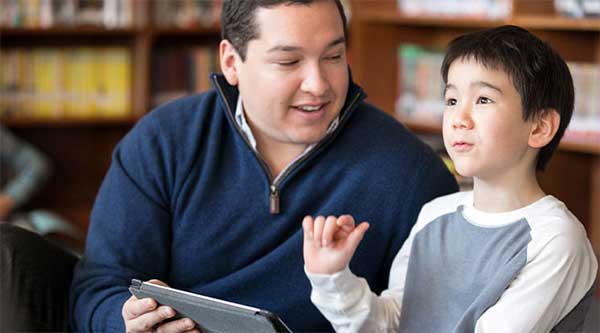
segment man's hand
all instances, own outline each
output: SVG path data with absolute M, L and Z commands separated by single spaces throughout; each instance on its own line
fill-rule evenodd
M 0 193 L 0 223 L 5 222 L 8 216 L 12 211 L 15 205 L 15 203 L 12 197 L 7 194 L 3 193 Z
M 306 216 L 303 221 L 304 237 L 304 243 L 303 250 L 306 267 L 310 273 L 331 274 L 341 271 L 348 265 L 359 243 L 362 239 L 369 226 L 368 222 L 363 222 L 359 225 L 355 227 L 355 222 L 353 217 L 349 215 L 343 215 L 338 218 L 331 216 L 327 217 L 319 216 L 313 220 L 312 216 Z
M 157 306 L 156 300 L 150 298 L 138 299 L 132 295 L 124 304 L 122 310 L 122 315 L 124 320 L 127 333 L 148 333 L 152 332 L 167 333 L 177 333 L 181 332 L 190 333 L 197 333 L 201 332 L 196 327 L 194 322 L 188 318 L 184 318 L 161 324 L 164 320 L 171 318 L 175 315 L 175 311 L 171 308 L 167 306 Z M 148 282 L 167 287 L 165 283 L 159 280 L 151 280 Z

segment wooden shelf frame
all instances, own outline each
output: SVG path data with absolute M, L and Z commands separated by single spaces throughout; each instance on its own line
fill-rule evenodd
M 14 28 L 0 27 L 0 45 L 4 48 L 37 48 L 48 47 L 55 48 L 119 46 L 127 48 L 131 53 L 132 73 L 131 94 L 132 114 L 126 117 L 112 118 L 97 117 L 89 118 L 75 118 L 61 117 L 40 119 L 25 116 L 9 117 L 0 117 L 0 123 L 8 127 L 19 137 L 37 147 L 51 159 L 54 173 L 51 179 L 39 195 L 31 203 L 31 207 L 49 209 L 71 220 L 84 230 L 88 227 L 89 217 L 96 193 L 110 165 L 112 151 L 117 144 L 139 119 L 151 110 L 151 80 L 156 79 L 151 72 L 151 59 L 154 52 L 163 47 L 177 47 L 191 45 L 206 45 L 220 38 L 220 25 L 206 27 L 190 28 L 164 28 L 151 25 L 153 1 L 141 0 L 134 0 L 134 12 L 133 25 L 128 28 L 111 29 L 94 26 L 56 26 L 48 28 Z
M 442 27 L 479 28 L 490 28 L 496 26 L 509 24 L 512 25 L 517 25 L 527 29 L 562 30 L 560 31 L 600 31 L 600 18 L 584 18 L 580 19 L 570 18 L 558 15 L 552 15 L 552 16 L 536 14 L 514 16 L 508 19 L 491 19 L 471 17 L 439 16 L 417 16 L 405 15 L 396 11 L 385 11 L 369 10 L 359 16 L 356 20 L 361 20 L 366 23 L 379 24 L 391 24 L 432 27 Z
M 559 146 L 560 150 L 568 152 L 574 152 L 600 156 L 600 144 L 588 143 L 565 139 L 563 138 Z M 402 117 L 396 116 L 395 118 L 402 123 L 408 128 L 417 133 L 421 133 L 436 134 L 441 135 L 442 131 L 441 124 L 424 123 L 418 121 L 403 119 Z

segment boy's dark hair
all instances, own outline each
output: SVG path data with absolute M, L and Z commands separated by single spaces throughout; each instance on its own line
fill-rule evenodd
M 231 43 L 238 53 L 243 61 L 245 61 L 248 42 L 253 39 L 258 38 L 258 28 L 255 21 L 255 13 L 258 8 L 267 8 L 282 4 L 290 5 L 297 4 L 309 5 L 314 2 L 323 0 L 224 0 L 223 3 L 221 17 L 221 35 L 222 39 L 226 39 Z M 341 17 L 345 36 L 347 35 L 347 31 L 346 26 L 347 22 L 343 7 L 340 0 L 333 0 L 336 5 Z
M 449 69 L 452 63 L 459 59 L 472 59 L 487 68 L 503 70 L 508 75 L 521 98 L 523 110 L 523 119 L 528 120 L 540 116 L 549 108 L 556 109 L 560 116 L 560 122 L 559 127 L 553 139 L 539 151 L 536 163 L 536 170 L 544 170 L 547 164 L 557 147 L 570 121 L 574 106 L 574 90 L 572 77 L 565 62 L 551 46 L 526 30 L 516 26 L 506 25 L 490 29 L 466 34 L 459 37 L 450 42 L 441 69 L 444 83 L 447 83 Z

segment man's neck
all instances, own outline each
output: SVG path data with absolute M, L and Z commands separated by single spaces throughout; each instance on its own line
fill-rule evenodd
M 304 144 L 290 144 L 278 142 L 271 140 L 264 140 L 261 135 L 256 135 L 257 145 L 257 150 L 268 166 L 274 179 L 278 177 L 281 172 L 307 149 L 308 145 Z

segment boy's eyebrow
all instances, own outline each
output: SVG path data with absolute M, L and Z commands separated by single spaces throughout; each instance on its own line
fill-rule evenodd
M 280 51 L 287 52 L 295 52 L 300 51 L 303 49 L 301 47 L 289 45 L 277 45 L 267 50 L 267 53 L 271 53 Z M 329 43 L 326 48 L 327 49 L 331 48 L 340 44 L 344 44 L 346 43 L 346 39 L 342 36 Z
M 444 96 L 446 92 L 450 89 L 456 89 L 456 86 L 452 84 L 448 83 L 449 84 L 446 84 L 443 92 Z
M 486 87 L 497 91 L 501 94 L 503 93 L 501 89 L 498 87 L 492 84 L 485 81 L 478 81 L 471 83 L 471 85 L 472 86 Z

